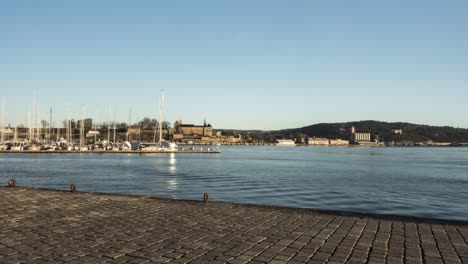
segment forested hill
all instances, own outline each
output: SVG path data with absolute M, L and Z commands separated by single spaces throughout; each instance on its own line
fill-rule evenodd
M 402 142 L 427 142 L 429 141 L 436 142 L 464 143 L 468 142 L 468 129 L 461 128 L 433 126 L 398 122 L 394 123 L 375 121 L 355 121 L 357 122 L 335 123 L 322 123 L 295 129 L 288 129 L 271 132 L 277 136 L 283 136 L 288 137 L 301 133 L 311 137 L 323 137 L 332 139 L 336 138 L 349 139 L 351 135 L 351 127 L 354 126 L 357 132 L 370 132 L 373 137 L 379 137 L 380 141 L 391 142 L 389 141 Z M 403 133 L 399 135 L 392 133 L 396 129 L 401 129 Z

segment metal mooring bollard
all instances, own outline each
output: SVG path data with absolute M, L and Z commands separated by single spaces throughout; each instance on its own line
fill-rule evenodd
M 71 184 L 70 187 L 70 191 L 72 192 L 76 192 L 76 185 L 75 184 Z
M 11 187 L 15 187 L 16 181 L 15 179 L 10 179 L 8 183 L 8 186 Z
M 208 193 L 204 193 L 203 198 L 203 202 L 206 203 L 208 202 Z

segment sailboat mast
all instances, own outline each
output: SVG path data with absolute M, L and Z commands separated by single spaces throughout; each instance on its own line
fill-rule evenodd
M 68 120 L 68 134 L 69 142 L 73 143 L 73 133 L 72 128 L 71 113 Z
M 69 139 L 69 142 L 73 144 L 73 136 L 71 128 L 72 127 L 71 120 L 71 119 L 68 119 L 67 125 L 68 129 L 68 135 L 67 135 Z M 71 114 L 70 117 L 71 118 Z
M 109 106 L 108 113 L 108 120 L 107 124 L 108 130 L 108 137 L 107 141 L 108 143 L 106 144 L 109 144 L 110 140 L 110 127 L 111 123 L 110 118 L 110 108 Z
M 36 119 L 37 124 L 36 125 L 37 129 L 36 133 L 38 140 L 41 140 L 41 130 L 40 117 L 40 113 L 37 109 L 37 116 L 36 114 L 37 120 Z
M 160 104 L 159 121 L 159 141 L 161 144 L 162 140 L 162 117 L 163 113 L 162 115 L 163 107 L 163 91 L 161 90 Z
M 28 111 L 28 124 L 29 140 L 31 143 L 32 139 L 31 126 L 31 112 Z
M 80 151 L 82 147 L 82 132 L 83 116 L 83 105 L 81 108 L 80 115 L 80 119 L 79 134 L 79 141 Z
M 52 109 L 50 106 L 50 114 L 49 119 L 48 134 L 48 140 L 51 141 L 51 133 L 52 117 Z
M 58 126 L 56 126 L 56 141 L 58 142 L 60 138 L 60 127 Z M 54 122 L 54 128 L 55 126 L 55 120 Z
M 116 115 L 114 111 L 114 115 L 113 128 L 113 133 L 114 131 L 113 136 L 113 142 L 115 145 L 116 139 L 116 123 L 115 125 L 116 119 Z
M 94 116 L 94 144 L 96 143 L 97 137 L 97 132 L 96 117 L 96 113 Z
M 84 111 L 86 110 L 83 110 L 83 112 L 81 124 L 81 134 L 83 147 L 85 144 L 85 130 L 84 121 L 85 117 L 85 113 Z M 84 106 L 83 107 L 84 109 Z
M 80 129 L 80 147 L 83 147 L 84 141 L 84 113 L 85 109 L 84 111 L 84 106 L 82 106 L 81 116 Z
M 153 139 L 153 143 L 154 145 L 156 141 L 156 137 L 158 129 L 158 124 L 159 120 L 154 120 L 156 121 L 155 123 L 154 132 Z M 156 108 L 156 114 L 158 111 L 158 105 Z M 155 119 L 157 118 L 156 116 Z M 158 100 L 160 100 L 159 98 Z
M 65 136 L 66 139 L 68 144 L 72 143 L 70 142 L 69 131 L 69 115 L 68 111 L 67 111 L 64 124 L 65 132 L 66 133 Z
M 30 129 L 32 129 L 31 138 L 31 140 L 34 140 L 35 138 L 35 112 L 36 108 L 35 107 L 35 103 L 36 99 L 35 98 L 35 94 L 33 97 L 33 106 L 32 113 L 33 111 L 32 116 L 31 125 Z
M 94 124 L 94 144 L 96 142 L 97 138 L 97 127 L 95 122 Z
M 68 125 L 69 127 L 69 134 L 70 142 L 74 143 L 74 137 L 73 139 L 74 134 L 74 131 L 72 129 L 72 118 L 73 114 L 71 113 L 70 112 Z M 74 122 L 75 125 L 74 125 L 73 129 L 76 128 L 76 123 Z
M 129 121 L 127 129 L 127 141 L 131 140 L 130 139 L 129 132 L 131 124 L 131 113 L 132 115 L 131 111 L 131 107 L 130 105 L 129 114 Z
M 36 100 L 35 106 L 36 110 L 36 118 L 35 122 L 36 122 L 35 126 L 36 130 L 35 135 L 37 140 L 40 141 L 41 141 L 41 124 L 40 119 L 41 121 L 40 114 L 39 105 L 37 101 Z
M 5 97 L 3 97 L 2 115 L 2 125 L 1 130 L 2 128 L 1 135 L 1 140 L 0 142 L 3 143 L 4 141 L 4 125 L 5 119 L 4 121 L 5 117 Z
M 17 125 L 15 121 L 14 139 L 15 144 L 18 140 L 18 136 Z

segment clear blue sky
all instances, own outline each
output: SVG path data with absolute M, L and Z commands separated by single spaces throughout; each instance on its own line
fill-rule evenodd
M 172 123 L 178 118 L 187 123 L 201 123 L 205 117 L 215 128 L 274 129 L 306 126 L 314 123 L 365 120 L 401 121 L 468 128 L 468 0 L 435 1 L 426 0 L 338 1 L 331 0 L 315 1 L 259 1 L 152 1 L 42 1 L 1 0 L 0 5 L 0 96 L 6 96 L 8 122 L 25 124 L 35 93 L 43 117 L 51 106 L 57 119 L 63 120 L 68 110 L 78 119 L 81 105 L 85 105 L 87 115 L 102 120 L 107 119 L 109 107 L 121 121 L 127 121 L 131 105 L 134 119 L 155 115 L 160 90 L 164 88 L 166 119 Z

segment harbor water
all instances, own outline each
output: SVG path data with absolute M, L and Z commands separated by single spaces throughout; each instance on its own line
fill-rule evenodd
M 221 146 L 221 154 L 99 154 L 93 153 L 53 154 L 24 154 L 0 153 L 0 183 L 5 186 L 10 178 L 15 178 L 18 185 L 54 189 L 68 189 L 73 182 L 79 191 L 142 194 L 165 198 L 201 200 L 205 192 L 209 193 L 210 200 L 219 201 L 358 212 L 399 215 L 458 220 L 468 220 L 468 147 L 428 148 L 309 147 Z

